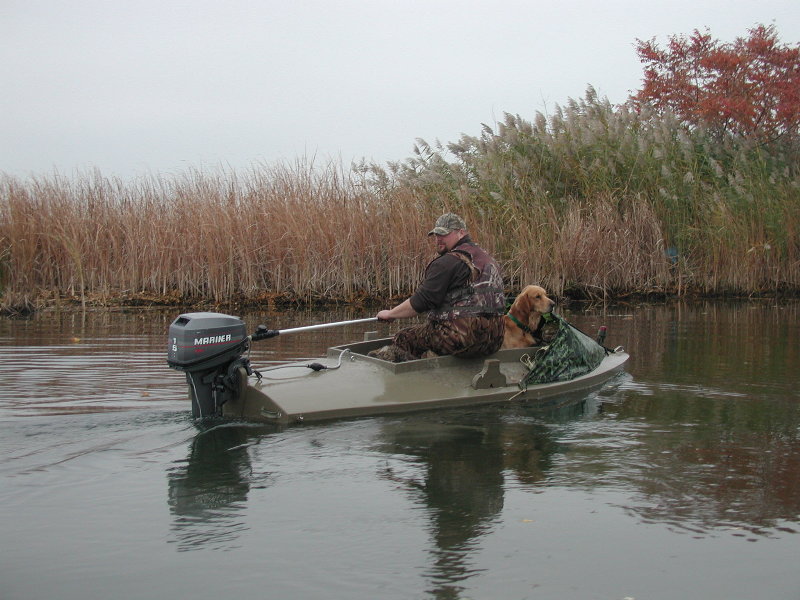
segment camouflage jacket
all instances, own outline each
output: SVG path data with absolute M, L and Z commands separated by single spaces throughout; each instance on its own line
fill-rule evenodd
M 461 260 L 469 267 L 471 275 L 468 281 L 462 286 L 448 290 L 443 303 L 437 308 L 429 311 L 428 318 L 434 320 L 443 320 L 476 314 L 503 314 L 505 307 L 505 296 L 501 271 L 495 260 L 483 249 L 471 241 L 461 243 L 452 249 L 449 254 L 455 256 Z

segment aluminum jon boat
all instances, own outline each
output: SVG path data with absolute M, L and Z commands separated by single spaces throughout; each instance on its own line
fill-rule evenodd
M 629 356 L 622 348 L 604 349 L 600 363 L 584 374 L 566 380 L 532 384 L 525 381 L 536 361 L 537 347 L 501 350 L 487 357 L 469 359 L 444 356 L 395 363 L 369 356 L 369 352 L 391 342 L 390 338 L 378 339 L 374 332 L 367 332 L 363 341 L 331 347 L 322 362 L 298 362 L 254 370 L 246 356 L 252 342 L 286 333 L 377 320 L 372 318 L 277 331 L 260 326 L 255 333 L 247 336 L 244 323 L 239 318 L 219 313 L 201 312 L 180 315 L 170 326 L 168 344 L 168 366 L 186 374 L 194 419 L 224 418 L 276 423 L 281 425 L 335 419 L 517 401 L 553 406 L 562 398 L 599 388 L 623 368 Z

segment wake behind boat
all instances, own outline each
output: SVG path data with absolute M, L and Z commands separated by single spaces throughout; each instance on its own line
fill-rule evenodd
M 487 357 L 470 359 L 442 356 L 396 363 L 369 356 L 369 352 L 390 343 L 390 339 L 374 339 L 375 333 L 366 333 L 365 340 L 329 348 L 323 362 L 300 362 L 254 370 L 246 356 L 252 342 L 286 333 L 359 322 L 374 321 L 374 318 L 276 331 L 262 326 L 252 335 L 247 335 L 244 323 L 236 317 L 219 313 L 201 312 L 180 315 L 169 327 L 168 362 L 170 367 L 185 372 L 194 419 L 227 418 L 287 424 L 514 401 L 525 401 L 551 407 L 562 398 L 600 387 L 623 368 L 629 356 L 622 348 L 609 349 L 592 340 L 559 318 L 561 329 L 570 342 L 560 346 L 558 337 L 545 346 L 502 350 Z M 582 354 L 571 361 L 565 359 L 566 354 Z

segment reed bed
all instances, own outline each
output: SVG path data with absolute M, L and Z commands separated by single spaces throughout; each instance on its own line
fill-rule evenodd
M 58 174 L 22 179 L 0 176 L 0 302 L 6 310 L 20 312 L 61 297 L 85 303 L 152 303 L 209 304 L 385 300 L 411 293 L 434 249 L 425 234 L 439 213 L 453 211 L 464 215 L 476 240 L 493 252 L 503 265 L 509 295 L 527 283 L 540 283 L 555 295 L 611 299 L 630 294 L 796 294 L 800 288 L 800 154 L 793 145 L 764 149 L 733 138 L 717 139 L 702 130 L 689 130 L 668 117 L 659 118 L 610 105 L 588 90 L 586 98 L 529 121 L 508 114 L 494 129 L 485 126 L 479 137 L 465 136 L 444 148 L 419 141 L 413 158 L 387 165 L 317 165 L 310 161 L 257 165 L 242 173 L 232 170 L 198 171 L 124 181 L 94 171 L 67 177 Z
M 589 88 L 585 98 L 556 108 L 552 115 L 537 114 L 532 122 L 511 114 L 493 128 L 484 125 L 481 136 L 464 136 L 456 142 L 432 147 L 420 139 L 413 158 L 389 166 L 395 186 L 407 187 L 428 200 L 443 198 L 467 212 L 491 216 L 489 230 L 512 273 L 524 279 L 543 281 L 557 291 L 606 295 L 633 292 L 697 293 L 707 295 L 797 293 L 800 285 L 800 151 L 797 136 L 789 135 L 769 147 L 732 136 L 720 136 L 700 128 L 688 129 L 669 115 L 661 117 L 610 104 Z
M 408 290 L 409 282 L 417 279 L 432 250 L 424 235 L 435 215 L 409 211 L 415 199 L 398 194 L 393 202 L 379 202 L 357 187 L 338 165 L 328 165 L 321 169 L 300 162 L 295 165 L 262 166 L 242 175 L 232 171 L 207 173 L 193 171 L 171 178 L 153 177 L 128 183 L 102 177 L 98 172 L 69 179 L 57 175 L 21 181 L 7 176 L 0 181 L 0 265 L 5 307 L 18 307 L 47 298 L 66 297 L 87 302 L 142 302 L 209 303 L 337 300 L 352 301 L 367 297 L 393 296 Z

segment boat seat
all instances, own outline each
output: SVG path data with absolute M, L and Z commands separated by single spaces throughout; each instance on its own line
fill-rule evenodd
M 498 359 L 487 359 L 484 363 L 483 368 L 479 373 L 474 376 L 471 384 L 474 389 L 485 389 L 499 387 L 504 387 L 508 385 L 506 377 L 500 370 L 501 361 Z

